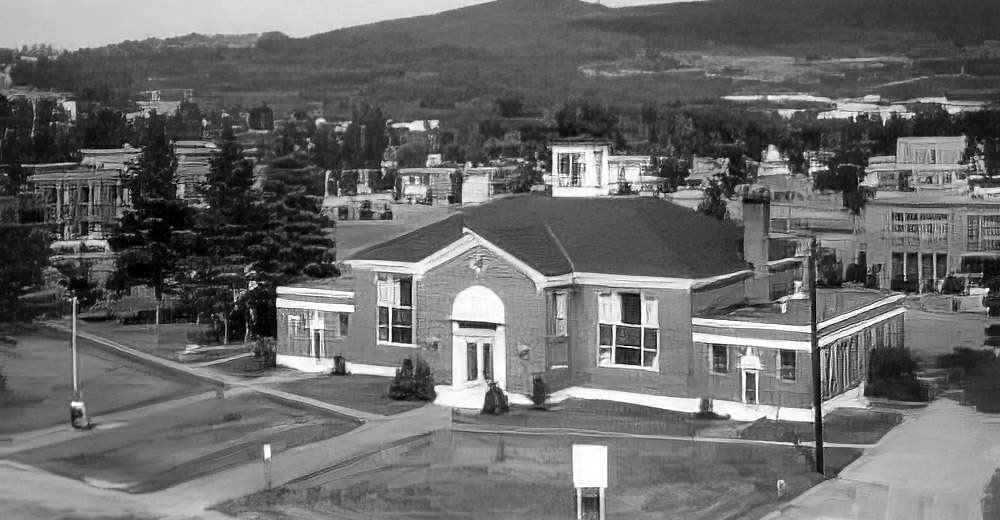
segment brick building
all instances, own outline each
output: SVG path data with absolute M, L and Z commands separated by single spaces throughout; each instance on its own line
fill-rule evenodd
M 944 279 L 952 272 L 968 272 L 994 274 L 1000 272 L 1000 201 L 993 199 L 976 199 L 966 196 L 936 196 L 916 194 L 904 197 L 879 199 L 868 202 L 864 212 L 863 226 L 859 229 L 860 241 L 865 247 L 866 263 L 876 271 L 880 287 L 900 290 L 925 292 L 939 290 Z
M 769 201 L 746 201 L 743 248 L 738 228 L 655 198 L 560 199 L 520 195 L 469 208 L 456 215 L 355 254 L 343 263 L 343 277 L 321 283 L 278 289 L 278 364 L 310 371 L 330 371 L 334 356 L 344 356 L 352 372 L 390 376 L 403 359 L 420 356 L 431 365 L 439 392 L 439 404 L 480 407 L 486 381 L 496 381 L 516 401 L 527 401 L 535 377 L 542 377 L 557 396 L 615 400 L 684 411 L 697 411 L 704 401 L 713 401 L 715 410 L 743 421 L 766 417 L 811 421 L 808 323 L 803 324 L 802 300 L 793 293 L 802 268 L 799 259 L 769 257 Z M 864 379 L 868 351 L 887 333 L 900 342 L 903 310 L 898 299 L 869 291 L 850 296 L 832 295 L 824 300 L 820 342 L 830 353 L 824 366 L 828 399 L 858 391 Z

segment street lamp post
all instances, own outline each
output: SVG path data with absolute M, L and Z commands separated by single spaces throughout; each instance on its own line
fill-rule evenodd
M 78 298 L 74 296 L 72 299 L 72 335 L 71 339 L 72 353 L 72 367 L 73 397 L 71 403 L 71 423 L 74 428 L 85 428 L 89 427 L 89 420 L 87 416 L 85 406 L 79 386 L 77 348 L 77 314 Z

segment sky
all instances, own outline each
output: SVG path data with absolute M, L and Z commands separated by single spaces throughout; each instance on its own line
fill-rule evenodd
M 195 33 L 210 34 L 235 34 L 280 31 L 290 36 L 299 37 L 389 19 L 430 14 L 484 2 L 480 0 L 0 0 L 0 47 L 17 47 L 39 43 L 51 43 L 55 48 L 72 50 L 82 47 L 95 47 L 127 40 L 139 40 L 151 37 L 169 37 Z M 601 0 L 603 4 L 610 7 L 664 3 L 677 0 Z

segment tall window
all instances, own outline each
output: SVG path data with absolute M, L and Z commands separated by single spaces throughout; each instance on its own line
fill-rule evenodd
M 564 291 L 556 291 L 549 294 L 548 301 L 548 311 L 549 315 L 547 335 L 561 337 L 567 335 L 567 293 Z
M 658 356 L 658 306 L 656 298 L 644 297 L 639 293 L 622 292 L 618 293 L 607 292 L 599 294 L 599 329 L 598 362 L 599 366 L 630 366 L 651 368 L 655 369 Z
M 564 186 L 577 187 L 582 186 L 582 178 L 585 173 L 585 166 L 582 153 L 567 153 L 558 155 L 558 171 L 560 186 Z
M 967 240 L 968 238 L 967 249 L 970 251 L 976 251 L 980 250 L 980 225 L 979 216 L 969 215 L 967 222 Z
M 796 381 L 796 352 L 791 350 L 779 350 L 779 379 L 786 381 Z
M 380 342 L 403 344 L 413 344 L 413 294 L 412 277 L 395 275 L 379 274 L 377 282 L 378 330 L 378 338 Z
M 728 373 L 728 345 L 713 344 L 711 347 L 711 361 L 710 370 L 715 373 Z

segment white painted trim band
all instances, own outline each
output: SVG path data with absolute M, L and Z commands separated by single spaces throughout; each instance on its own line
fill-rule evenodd
M 295 287 L 279 286 L 275 293 L 279 295 L 293 295 L 319 297 L 350 298 L 354 298 L 354 292 L 327 289 L 313 288 Z
M 697 326 L 717 327 L 735 329 L 762 330 L 768 330 L 801 333 L 810 333 L 810 327 L 806 326 L 778 324 L 762 322 L 751 322 L 735 320 L 711 319 L 707 318 L 692 318 L 692 325 Z
M 389 366 L 371 365 L 346 362 L 346 368 L 349 373 L 353 375 L 368 375 L 386 377 L 394 377 L 396 373 L 396 367 Z
M 336 312 L 353 313 L 355 308 L 354 305 L 344 304 L 337 304 L 310 302 L 277 298 L 276 301 L 276 308 L 328 311 L 329 312 Z
M 818 324 L 818 329 L 821 330 L 830 326 L 864 313 L 875 309 L 879 307 L 898 302 L 904 299 L 906 295 L 896 294 L 879 300 L 873 303 L 843 314 L 835 316 Z
M 826 346 L 846 337 L 861 331 L 877 323 L 882 322 L 905 313 L 906 308 L 898 308 L 894 310 L 863 321 L 829 335 L 823 336 L 821 335 L 819 343 L 821 347 Z
M 757 338 L 747 338 L 694 332 L 692 336 L 693 341 L 697 343 L 719 344 L 741 346 L 788 350 L 803 351 L 807 352 L 811 350 L 811 345 L 809 341 L 774 340 Z

